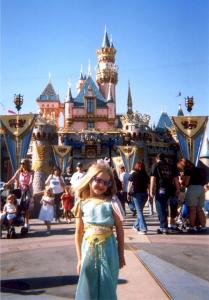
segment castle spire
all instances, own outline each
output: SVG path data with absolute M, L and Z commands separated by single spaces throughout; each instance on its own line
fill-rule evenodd
M 80 80 L 83 80 L 83 67 L 81 63 L 80 77 Z
M 73 100 L 71 89 L 71 83 L 72 82 L 68 81 L 68 88 L 66 96 L 66 102 L 72 102 Z
M 81 64 L 80 76 L 76 87 L 78 92 L 79 93 L 82 88 L 83 85 L 86 79 L 84 74 L 83 76 L 83 68 Z
M 110 47 L 113 48 L 114 48 L 113 39 L 112 40 L 112 35 L 111 33 L 110 43 Z
M 132 106 L 132 99 L 130 85 L 130 81 L 128 81 L 128 98 L 127 105 L 128 107 L 127 114 L 132 114 L 133 113 Z
M 49 78 L 48 82 L 51 83 L 51 80 L 52 76 L 50 71 L 48 74 L 48 78 Z
M 89 58 L 88 65 L 88 77 L 91 76 L 91 63 Z
M 105 26 L 104 36 L 103 39 L 102 48 L 105 48 L 110 47 L 110 44 L 107 32 L 106 28 L 106 24 Z
M 184 116 L 183 110 L 182 109 L 181 104 L 179 104 L 177 116 Z

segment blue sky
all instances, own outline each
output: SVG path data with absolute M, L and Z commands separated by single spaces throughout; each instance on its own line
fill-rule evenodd
M 21 112 L 37 112 L 36 100 L 48 82 L 48 74 L 51 73 L 53 86 L 63 102 L 67 89 L 67 82 L 71 80 L 73 96 L 76 96 L 76 84 L 79 77 L 81 63 L 83 67 L 83 72 L 87 72 L 89 58 L 91 62 L 92 76 L 95 80 L 95 73 L 94 69 L 97 63 L 96 50 L 102 45 L 105 23 L 109 37 L 112 35 L 114 45 L 117 50 L 116 63 L 119 68 L 119 79 L 116 90 L 117 96 L 117 113 L 125 113 L 127 109 L 127 102 L 128 80 L 130 80 L 133 104 L 133 109 L 151 115 L 151 124 L 156 124 L 162 111 L 166 111 L 170 115 L 176 115 L 180 102 L 185 113 L 184 97 L 193 95 L 195 103 L 192 113 L 194 115 L 209 115 L 209 0 L 141 0 L 117 1 L 79 0 L 1 0 L 1 63 L 2 67 L 1 80 L 1 113 L 6 113 L 7 109 L 15 110 L 13 102 L 14 93 L 21 93 L 24 97 L 24 104 Z M 183 93 L 181 97 L 176 97 L 179 91 Z

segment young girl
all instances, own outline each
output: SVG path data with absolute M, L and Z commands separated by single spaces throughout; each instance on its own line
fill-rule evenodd
M 42 203 L 41 209 L 39 215 L 39 219 L 44 221 L 47 227 L 47 232 L 45 233 L 50 234 L 51 232 L 51 221 L 53 220 L 54 216 L 54 199 L 53 192 L 52 188 L 46 187 L 44 194 L 41 200 L 41 205 Z
M 62 205 L 63 209 L 63 213 L 67 223 L 69 223 L 71 220 L 72 215 L 71 210 L 73 206 L 73 198 L 71 194 L 71 190 L 70 186 L 65 186 L 65 188 L 64 192 L 61 197 Z
M 4 206 L 3 211 L 0 216 L 1 221 L 1 225 L 5 219 L 5 217 L 8 221 L 9 225 L 9 228 L 12 224 L 16 216 L 16 213 L 17 211 L 15 203 L 14 203 L 16 198 L 14 194 L 9 194 L 11 195 L 8 195 L 6 203 Z
M 73 209 L 73 212 L 76 219 L 76 223 L 75 240 L 77 256 L 77 272 L 80 274 L 75 299 L 83 299 L 87 300 L 98 299 L 109 299 L 113 300 L 117 299 L 116 291 L 119 269 L 125 265 L 124 252 L 124 233 L 122 225 L 123 215 L 123 211 L 119 201 L 115 196 L 116 191 L 116 187 L 113 174 L 111 168 L 104 164 L 101 163 L 92 165 L 76 189 L 76 197 L 77 201 Z M 113 225 L 116 229 L 117 241 L 113 233 Z

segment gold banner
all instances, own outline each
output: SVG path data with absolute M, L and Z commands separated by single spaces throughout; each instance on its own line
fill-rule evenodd
M 135 152 L 136 154 L 137 148 L 136 146 L 120 146 L 118 147 L 120 152 L 120 153 L 124 154 L 127 159 L 129 159 Z
M 120 156 L 116 157 L 112 157 L 112 161 L 118 175 L 119 177 L 120 171 L 120 167 L 124 165 L 123 162 L 122 157 Z
M 18 115 L 1 115 L 0 118 L 1 123 L 4 130 L 8 131 L 11 135 L 18 137 L 20 137 L 24 135 L 31 126 L 33 126 L 37 115 L 33 114 L 24 114 Z
M 195 137 L 204 126 L 206 126 L 206 125 L 208 118 L 207 116 L 175 116 L 177 117 L 172 117 L 172 119 L 176 128 L 186 137 L 191 139 L 191 138 Z
M 58 145 L 52 145 L 52 147 L 54 151 L 59 157 L 64 158 L 65 156 L 71 152 L 72 146 Z

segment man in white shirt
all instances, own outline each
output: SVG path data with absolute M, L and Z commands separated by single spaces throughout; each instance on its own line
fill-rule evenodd
M 76 171 L 72 176 L 70 182 L 71 185 L 74 189 L 75 185 L 78 185 L 81 179 L 86 174 L 83 170 L 83 166 L 82 163 L 78 162 L 76 166 Z

